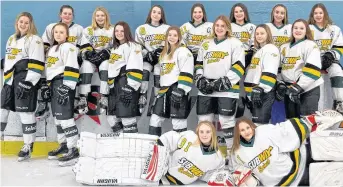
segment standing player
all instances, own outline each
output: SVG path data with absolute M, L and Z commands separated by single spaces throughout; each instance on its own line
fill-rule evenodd
M 266 23 L 269 27 L 271 31 L 273 38 L 273 43 L 278 47 L 288 42 L 291 36 L 291 24 L 288 24 L 288 12 L 286 7 L 282 4 L 278 4 L 273 7 L 271 14 L 271 19 L 270 23 Z M 281 122 L 285 120 L 285 106 L 283 102 L 283 101 L 276 100 L 273 105 L 272 110 L 272 123 L 274 124 L 278 122 Z
M 147 102 L 147 93 L 150 73 L 154 67 L 158 62 L 159 56 L 164 46 L 165 36 L 166 32 L 169 27 L 167 24 L 163 8 L 159 5 L 154 5 L 150 10 L 145 23 L 137 28 L 135 34 L 135 39 L 143 48 L 143 76 L 140 92 L 141 94 L 139 101 L 140 113 L 142 113 Z M 154 75 L 154 84 L 155 90 L 158 90 L 160 75 Z M 157 91 L 154 91 L 155 95 L 157 94 Z
M 324 79 L 324 83 L 321 87 L 321 95 L 319 103 L 319 110 L 323 110 L 332 107 L 332 102 L 331 97 L 334 101 L 334 109 L 335 109 L 343 114 L 343 71 L 342 67 L 339 62 L 343 53 L 343 38 L 341 29 L 337 26 L 333 24 L 328 14 L 326 7 L 321 3 L 320 3 L 313 6 L 309 18 L 309 22 L 312 33 L 315 41 L 319 47 L 321 52 L 322 71 L 322 75 Z M 332 97 L 328 90 L 332 90 Z
M 80 46 L 80 42 L 82 38 L 82 35 L 83 27 L 73 22 L 74 14 L 74 9 L 69 5 L 63 5 L 60 9 L 59 15 L 60 19 L 60 22 L 67 24 L 69 28 L 69 36 L 67 40 L 69 42 L 75 45 L 79 48 Z M 48 105 L 47 105 L 49 101 L 44 93 L 46 93 L 49 89 L 48 84 L 47 86 L 46 78 L 42 78 L 40 82 L 41 82 L 40 86 L 41 92 L 40 96 L 38 100 L 38 105 L 35 116 L 36 114 L 37 119 L 43 119 L 48 116 L 49 110 Z M 44 43 L 45 53 L 51 47 L 56 44 L 52 35 L 52 30 L 53 26 L 58 23 L 50 23 L 46 28 L 42 36 L 42 38 Z
M 275 88 L 276 78 L 280 61 L 280 55 L 279 50 L 273 43 L 271 32 L 267 25 L 264 24 L 257 26 L 254 37 L 255 43 L 254 47 L 257 49 L 257 52 L 253 55 L 252 62 L 247 68 L 246 76 L 244 82 L 245 90 L 250 104 L 250 110 L 252 114 L 252 120 L 256 125 L 267 124 L 271 118 L 271 114 L 272 106 L 274 102 L 275 98 Z
M 251 61 L 254 51 L 253 49 L 254 45 L 254 34 L 256 27 L 254 24 L 250 23 L 250 20 L 248 11 L 247 7 L 243 4 L 242 3 L 238 3 L 234 5 L 233 6 L 231 10 L 230 17 L 232 32 L 233 36 L 240 40 L 243 43 L 245 51 L 245 59 L 246 67 L 248 67 Z
M 68 25 L 64 23 L 56 23 L 52 29 L 52 36 L 56 44 L 49 49 L 46 56 L 46 76 L 47 80 L 50 84 L 52 94 L 51 103 L 52 111 L 57 129 L 57 138 L 60 145 L 58 148 L 48 153 L 49 159 L 55 159 L 59 154 L 68 153 L 58 159 L 60 167 L 74 164 L 79 155 L 78 149 L 76 147 L 78 136 L 78 130 L 75 124 L 73 111 L 74 107 L 75 90 L 79 75 L 79 66 L 77 60 L 77 56 L 78 50 L 75 45 L 67 42 L 69 35 Z
M 320 95 L 320 91 L 319 86 L 324 82 L 320 72 L 321 66 L 320 55 L 320 51 L 317 45 L 313 40 L 312 34 L 306 21 L 302 19 L 297 19 L 292 26 L 292 35 L 289 43 L 282 45 L 280 49 L 281 53 L 281 64 L 282 68 L 281 73 L 281 78 L 284 86 L 278 85 L 277 90 L 277 95 L 284 96 L 286 115 L 287 119 L 311 114 L 318 110 L 318 103 Z
M 183 40 L 183 41 L 193 54 L 194 58 L 194 62 L 197 59 L 198 51 L 203 41 L 211 36 L 213 23 L 207 21 L 207 17 L 205 9 L 203 5 L 199 3 L 196 3 L 192 6 L 191 11 L 191 21 L 189 22 L 184 23 L 180 28 Z
M 97 7 L 93 13 L 92 20 L 92 24 L 83 30 L 82 40 L 80 48 L 82 55 L 83 60 L 82 64 L 80 68 L 80 83 L 79 87 L 80 99 L 76 107 L 76 114 L 85 114 L 88 112 L 88 108 L 87 99 L 88 95 L 91 91 L 91 83 L 93 74 L 97 69 L 99 70 L 100 84 L 100 88 L 106 88 L 107 80 L 108 80 L 107 67 L 103 62 L 109 59 L 111 45 L 113 33 L 113 26 L 111 26 L 110 19 L 108 12 L 104 7 Z M 100 90 L 101 97 L 100 101 L 101 113 L 107 109 L 107 97 L 105 90 Z
M 192 87 L 193 80 L 194 64 L 193 56 L 187 48 L 181 46 L 182 36 L 179 28 L 173 26 L 168 28 L 165 41 L 166 44 L 161 53 L 159 62 L 157 66 L 155 66 L 154 75 L 160 76 L 160 81 L 159 83 L 161 88 L 157 95 L 153 109 L 153 113 L 150 120 L 149 130 L 149 134 L 160 136 L 161 134 L 161 125 L 166 118 L 172 118 L 173 130 L 177 132 L 182 132 L 187 130 L 187 119 L 190 109 L 188 98 L 189 93 Z
M 139 89 L 141 85 L 142 78 L 143 64 L 142 50 L 140 45 L 135 42 L 131 34 L 129 25 L 125 22 L 120 21 L 114 26 L 113 47 L 111 50 L 110 59 L 106 62 L 108 66 L 108 76 L 109 96 L 108 114 L 107 119 L 113 131 L 116 132 L 121 130 L 125 133 L 136 133 L 138 132 L 136 116 L 138 113 L 138 109 Z M 118 122 L 122 121 L 122 123 Z
M 42 40 L 37 34 L 37 30 L 33 18 L 31 14 L 27 12 L 22 12 L 17 16 L 15 24 L 15 33 L 10 36 L 6 44 L 6 53 L 4 61 L 4 85 L 1 92 L 1 141 L 3 138 L 5 129 L 7 124 L 9 112 L 13 111 L 19 114 L 19 117 L 22 125 L 24 145 L 18 154 L 18 161 L 21 161 L 30 158 L 33 150 L 33 145 L 35 140 L 36 126 L 36 120 L 34 112 L 37 104 L 37 84 L 40 79 L 42 72 L 44 69 L 44 48 Z
M 221 15 L 216 20 L 213 26 L 214 38 L 206 40 L 202 44 L 197 57 L 195 68 L 196 69 L 195 86 L 199 89 L 197 101 L 197 113 L 200 121 L 213 121 L 214 114 L 219 114 L 219 120 L 222 126 L 222 127 L 228 148 L 231 148 L 232 142 L 233 129 L 235 121 L 236 105 L 240 91 L 239 82 L 244 73 L 245 65 L 244 48 L 242 42 L 232 36 L 230 22 L 226 16 Z

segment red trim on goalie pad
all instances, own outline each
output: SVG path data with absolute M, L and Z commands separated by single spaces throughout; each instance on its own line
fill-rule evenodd
M 238 184 L 235 185 L 239 186 L 251 175 L 252 171 L 250 169 L 249 172 L 245 173 L 243 177 L 243 178 L 238 181 Z M 242 172 L 238 171 L 235 171 L 234 174 L 239 174 L 240 176 Z
M 147 180 L 151 180 L 153 181 L 155 176 L 156 176 L 157 169 L 158 163 L 158 149 L 157 145 L 154 145 L 152 160 L 149 165 L 148 172 L 149 173 L 147 177 L 146 178 Z

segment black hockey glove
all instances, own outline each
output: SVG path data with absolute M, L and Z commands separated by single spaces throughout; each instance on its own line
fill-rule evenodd
M 84 60 L 88 60 L 94 58 L 94 57 L 96 54 L 96 52 L 94 51 L 87 51 L 82 54 L 84 55 L 81 55 L 82 59 Z
M 185 92 L 184 90 L 180 88 L 176 88 L 176 89 L 172 91 L 171 98 L 171 104 L 175 109 L 179 109 L 181 106 L 181 104 L 183 96 L 185 96 Z
M 263 103 L 264 90 L 263 88 L 259 87 L 254 87 L 252 90 L 251 96 L 251 100 L 254 108 L 261 108 Z
M 304 91 L 298 84 L 294 84 L 290 86 L 288 90 L 288 93 L 290 94 L 288 94 L 291 101 L 297 104 L 301 104 L 300 99 L 300 94 L 304 92 Z
M 232 86 L 230 80 L 229 81 L 228 77 L 224 76 L 216 80 L 211 83 L 213 86 L 213 90 L 219 92 L 228 91 Z
M 286 85 L 283 81 L 277 81 L 276 88 L 276 99 L 279 101 L 283 101 L 287 92 L 288 89 Z
M 213 93 L 213 89 L 210 84 L 212 83 L 207 78 L 200 74 L 199 74 L 195 76 L 195 85 L 199 90 L 202 93 L 206 95 L 208 94 L 212 94 Z
M 128 107 L 130 104 L 133 98 L 133 94 L 135 90 L 131 86 L 127 84 L 128 85 L 126 85 L 120 89 L 122 89 L 122 92 L 119 98 L 122 103 L 123 101 L 124 106 Z
M 333 64 L 331 63 L 335 63 L 335 58 L 332 52 L 325 52 L 323 56 L 321 58 L 322 66 L 322 70 L 326 70 L 328 68 Z
M 153 66 L 157 64 L 159 62 L 159 58 L 161 53 L 163 49 L 163 46 L 160 47 L 154 50 L 153 57 Z
M 72 90 L 71 88 L 63 84 L 61 85 L 57 88 L 57 100 L 58 104 L 63 105 L 65 105 L 69 103 L 69 92 L 73 91 Z
M 247 51 L 246 50 L 245 59 L 245 67 L 248 68 L 250 64 L 255 51 L 251 48 Z
M 92 57 L 88 59 L 89 61 L 97 67 L 99 67 L 102 62 L 109 59 L 110 57 L 110 51 L 106 49 L 104 49 Z
M 32 91 L 33 85 L 31 82 L 27 81 L 20 81 L 17 88 L 17 99 L 26 99 L 30 96 Z
M 50 102 L 51 100 L 51 91 L 49 87 L 46 82 L 43 82 L 40 89 L 41 89 L 41 97 L 44 102 Z

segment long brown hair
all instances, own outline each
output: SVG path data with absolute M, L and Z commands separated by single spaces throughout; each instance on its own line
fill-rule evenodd
M 284 8 L 285 12 L 285 16 L 282 22 L 285 26 L 286 25 L 288 24 L 288 11 L 286 6 L 282 4 L 278 4 L 274 6 L 271 12 L 271 21 L 269 22 L 274 23 L 274 12 L 277 7 L 281 7 Z
M 167 29 L 166 34 L 165 41 L 165 45 L 160 55 L 160 57 L 162 60 L 166 55 L 168 59 L 170 59 L 174 56 L 173 55 L 177 48 L 179 48 L 181 45 L 182 36 L 181 33 L 180 28 L 176 26 L 171 26 Z M 178 41 L 175 48 L 170 45 L 168 41 L 168 37 L 169 33 L 171 30 L 175 30 L 177 33 L 178 37 Z
M 115 36 L 115 28 L 119 25 L 123 27 L 124 31 L 125 44 L 126 43 L 131 42 L 136 43 L 132 36 L 132 34 L 129 26 L 126 22 L 122 21 L 120 21 L 116 23 L 114 27 L 113 36 L 113 48 L 115 49 L 120 46 L 120 42 Z
M 94 30 L 95 29 L 99 26 L 98 25 L 96 21 L 96 12 L 100 11 L 104 13 L 106 18 L 105 19 L 104 23 L 104 27 L 107 31 L 110 27 L 111 25 L 110 17 L 108 12 L 106 8 L 102 7 L 98 7 L 94 10 L 92 18 L 92 22 L 91 26 Z
M 222 20 L 226 25 L 228 30 L 226 34 L 227 37 L 231 37 L 232 36 L 232 32 L 231 23 L 229 19 L 228 20 L 227 16 L 221 15 L 217 17 L 213 24 L 212 29 L 212 37 L 217 37 L 215 31 L 215 26 L 217 21 Z
M 211 136 L 211 143 L 209 148 L 211 149 L 209 150 L 213 150 L 217 151 L 219 150 L 217 137 L 216 132 L 215 126 L 214 126 L 212 122 L 208 121 L 203 121 L 199 122 L 199 123 L 196 128 L 196 133 L 198 137 L 196 141 L 193 145 L 200 145 L 201 142 L 199 136 L 199 130 L 201 126 L 205 125 L 211 128 L 212 133 Z
M 256 40 L 256 31 L 258 28 L 262 28 L 266 31 L 267 35 L 266 44 L 268 44 L 273 43 L 273 39 L 271 31 L 269 27 L 270 26 L 268 26 L 265 24 L 261 24 L 257 26 L 255 30 L 254 41 L 254 45 L 257 49 L 261 48 L 261 47 L 260 43 Z
M 75 19 L 74 10 L 72 6 L 68 5 L 63 5 L 60 7 L 59 16 L 60 16 L 65 8 L 67 9 L 71 9 L 72 10 L 73 18 L 74 19 Z M 60 22 L 62 21 L 61 19 Z
M 165 13 L 163 7 L 159 5 L 156 5 L 152 6 L 149 12 L 145 22 L 147 24 L 151 24 L 152 19 L 151 18 L 152 11 L 154 7 L 158 7 L 161 11 L 161 19 L 159 21 L 160 24 L 167 24 L 166 19 Z
M 246 6 L 242 3 L 238 3 L 234 5 L 233 5 L 231 9 L 230 16 L 230 20 L 232 23 L 236 23 L 236 20 L 234 16 L 234 12 L 236 7 L 238 7 L 242 8 L 242 9 L 244 13 L 244 21 L 245 23 L 250 22 L 250 20 L 248 10 Z
M 251 120 L 245 117 L 242 117 L 238 119 L 235 124 L 234 131 L 233 146 L 232 144 L 231 154 L 232 154 L 239 149 L 240 145 L 240 142 L 241 138 L 239 126 L 241 123 L 245 123 L 249 125 L 252 129 L 254 134 L 255 134 L 255 130 L 257 127 Z
M 61 45 L 64 43 L 68 42 L 69 32 L 69 28 L 67 24 L 60 22 L 56 24 L 53 26 L 51 33 L 52 31 L 52 38 L 54 39 L 54 43 L 58 43 L 57 42 L 54 38 L 54 30 L 56 27 L 57 26 L 61 26 L 65 28 L 67 36 L 65 42 L 61 43 L 61 44 L 57 44 L 56 50 L 54 51 L 58 51 L 58 50 L 60 46 Z
M 320 3 L 318 3 L 313 6 L 309 16 L 308 23 L 313 25 L 317 24 L 316 23 L 314 19 L 314 13 L 315 9 L 319 8 L 322 9 L 322 10 L 324 14 L 324 18 L 323 16 L 324 25 L 323 23 L 324 28 L 327 28 L 328 25 L 332 25 L 333 23 L 324 4 Z
M 203 15 L 202 21 L 205 22 L 207 22 L 207 16 L 205 8 L 203 4 L 200 3 L 196 3 L 192 6 L 191 11 L 191 22 L 194 23 L 193 15 L 194 9 L 198 7 L 202 9 Z
M 18 22 L 21 17 L 24 16 L 28 18 L 29 18 L 29 26 L 28 30 L 26 34 L 28 36 L 37 35 L 37 30 L 34 22 L 33 17 L 29 12 L 21 12 L 21 13 L 17 15 L 15 23 L 15 33 L 16 35 L 20 35 L 20 32 L 18 28 Z M 13 38 L 16 39 L 16 37 Z
M 302 22 L 305 26 L 306 30 L 305 39 L 312 40 L 313 42 L 313 36 L 309 27 L 309 25 L 306 20 L 302 19 L 298 19 L 292 24 L 292 28 L 291 30 L 292 34 L 289 41 L 290 43 L 294 43 L 295 41 L 295 39 L 293 35 L 293 30 L 295 23 L 300 22 Z

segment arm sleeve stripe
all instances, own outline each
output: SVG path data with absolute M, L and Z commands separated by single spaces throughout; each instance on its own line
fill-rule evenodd
M 28 69 L 29 69 L 38 73 L 41 73 L 44 69 L 45 65 L 44 62 L 42 62 L 35 60 L 30 60 L 28 64 Z
M 232 67 L 232 71 L 233 71 L 240 77 L 242 77 L 244 73 L 244 67 L 240 61 L 237 61 Z
M 302 72 L 303 70 L 303 74 L 315 80 L 319 79 L 321 77 L 321 73 L 320 71 L 305 67 L 303 67 Z
M 268 76 L 266 75 L 262 75 L 260 82 L 269 86 L 273 87 L 275 85 L 276 81 L 277 80 L 273 77 Z
M 138 82 L 141 82 L 142 80 L 143 76 L 142 72 L 138 73 L 139 72 L 133 72 L 131 71 L 127 73 L 127 77 Z
M 185 72 L 180 72 L 180 74 L 178 78 L 178 83 L 181 84 L 191 87 L 192 87 L 193 79 L 193 78 L 192 74 Z
M 236 84 L 237 85 L 233 85 L 233 86 L 230 90 L 229 88 L 229 92 L 238 93 L 240 93 L 240 86 Z
M 336 51 L 340 54 L 341 57 L 343 54 L 343 46 L 335 46 L 335 45 L 331 48 Z
M 72 72 L 79 73 L 79 69 L 67 66 L 68 67 L 65 67 L 64 71 L 68 71 Z

